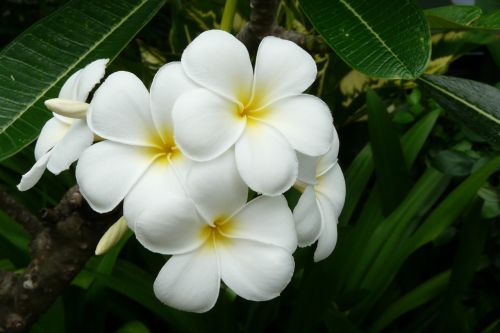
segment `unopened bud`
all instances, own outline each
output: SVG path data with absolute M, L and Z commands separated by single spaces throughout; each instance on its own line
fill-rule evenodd
M 95 253 L 97 255 L 102 255 L 108 251 L 119 242 L 128 229 L 126 220 L 122 217 L 110 227 L 102 237 L 99 242 L 96 248 Z
M 50 99 L 44 102 L 46 107 L 53 112 L 62 116 L 78 119 L 85 119 L 87 111 L 90 105 L 84 102 L 83 102 L 58 98 Z

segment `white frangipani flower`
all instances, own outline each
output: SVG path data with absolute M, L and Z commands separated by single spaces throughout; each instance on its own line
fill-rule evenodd
M 137 215 L 135 227 L 136 238 L 150 251 L 172 256 L 161 270 L 154 284 L 155 295 L 163 302 L 177 309 L 194 312 L 205 312 L 212 308 L 217 300 L 221 280 L 238 295 L 248 300 L 263 301 L 277 297 L 291 279 L 294 268 L 293 255 L 297 242 L 292 214 L 283 196 L 268 197 L 261 196 L 246 204 L 248 189 L 239 176 L 234 163 L 234 152 L 230 150 L 213 161 L 193 165 L 187 180 L 187 188 L 192 200 L 185 197 L 155 197 L 143 207 L 141 213 Z
M 76 161 L 84 150 L 93 143 L 93 134 L 88 127 L 84 118 L 88 107 L 86 101 L 91 90 L 104 77 L 105 67 L 110 59 L 99 59 L 87 65 L 70 76 L 61 89 L 57 98 L 45 101 L 45 105 L 53 112 L 54 116 L 43 127 L 35 147 L 35 155 L 36 163 L 22 178 L 18 186 L 19 190 L 24 191 L 33 187 L 39 180 L 46 169 L 56 175 L 69 168 L 72 163 Z
M 258 192 L 268 195 L 278 195 L 290 188 L 297 178 L 297 158 L 295 150 L 313 156 L 324 154 L 330 147 L 333 123 L 328 106 L 317 97 L 301 93 L 315 81 L 317 71 L 316 64 L 309 54 L 292 42 L 273 37 L 265 37 L 259 46 L 254 72 L 246 47 L 229 33 L 217 30 L 201 33 L 184 51 L 181 62 L 187 76 L 202 87 L 181 96 L 174 106 L 173 116 L 175 137 L 178 145 L 185 155 L 196 161 L 206 161 L 216 158 L 234 145 L 237 168 L 242 178 L 249 187 Z
M 332 145 L 329 151 L 318 159 L 301 154 L 299 154 L 299 174 L 296 186 L 303 192 L 293 212 L 296 225 L 299 247 L 308 246 L 317 241 L 319 242 L 314 254 L 314 259 L 316 262 L 324 259 L 330 255 L 335 247 L 337 240 L 337 228 L 338 218 L 343 207 L 346 193 L 346 187 L 344 177 L 341 169 L 337 162 L 339 147 L 338 135 L 334 129 Z
M 98 135 L 106 140 L 93 145 L 82 154 L 77 165 L 76 176 L 81 192 L 95 211 L 100 212 L 110 211 L 124 199 L 124 216 L 133 231 L 134 227 L 136 210 L 155 196 L 164 196 L 168 193 L 176 193 L 180 195 L 184 192 L 182 180 L 190 163 L 177 148 L 174 141 L 171 117 L 172 105 L 179 95 L 195 86 L 182 72 L 181 63 L 173 62 L 162 67 L 155 76 L 149 93 L 139 78 L 129 72 L 117 72 L 110 75 L 95 93 L 88 114 L 88 126 Z

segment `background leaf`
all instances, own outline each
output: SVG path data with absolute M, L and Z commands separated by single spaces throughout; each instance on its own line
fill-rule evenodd
M 465 79 L 453 77 L 437 75 L 425 75 L 418 80 L 434 99 L 447 111 L 452 113 L 468 127 L 484 138 L 492 143 L 500 144 L 500 90 L 486 84 Z
M 369 76 L 384 78 L 394 78 L 413 79 L 417 77 L 423 72 L 430 57 L 430 32 L 423 13 L 411 0 L 394 1 L 390 0 L 371 1 L 355 0 L 301 0 L 300 2 L 306 14 L 316 29 L 339 56 L 352 67 Z
M 67 77 L 93 60 L 101 58 L 114 58 L 163 5 L 166 0 L 130 0 L 122 1 L 100 0 L 73 0 L 52 15 L 35 24 L 2 50 L 0 54 L 0 161 L 15 153 L 33 141 L 38 135 L 40 129 L 50 116 L 42 102 L 49 98 L 56 97 L 60 88 Z
M 480 7 L 474 6 L 465 6 L 449 5 L 451 6 L 446 6 L 429 9 L 425 11 L 427 17 L 431 28 L 438 29 L 479 29 L 496 31 L 500 29 L 500 11 L 485 14 Z

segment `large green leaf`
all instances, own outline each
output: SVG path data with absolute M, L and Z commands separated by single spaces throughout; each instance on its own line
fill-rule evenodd
M 369 76 L 384 78 L 393 78 L 414 79 L 422 73 L 430 57 L 430 32 L 423 12 L 410 0 L 395 1 L 391 0 L 370 1 L 362 0 L 301 0 L 300 2 L 306 14 L 316 29 L 339 56 L 352 67 Z
M 494 87 L 478 82 L 460 78 L 436 75 L 424 75 L 419 80 L 428 91 L 433 98 L 447 111 L 451 112 L 468 127 L 487 140 L 493 143 L 500 144 L 500 90 Z
M 44 99 L 55 97 L 66 78 L 78 69 L 95 59 L 116 57 L 135 35 L 154 15 L 166 0 L 126 0 L 122 1 L 102 0 L 73 0 L 50 16 L 35 24 L 6 47 L 0 54 L 0 160 L 12 155 L 33 141 L 37 136 L 41 127 L 50 116 L 43 104 Z
M 491 30 L 495 31 L 500 30 L 500 10 L 492 13 L 484 14 L 481 8 L 476 6 L 465 6 L 449 5 L 451 6 L 446 6 L 429 9 L 425 11 L 428 20 L 431 27 L 437 29 L 454 29 L 452 30 L 474 29 Z

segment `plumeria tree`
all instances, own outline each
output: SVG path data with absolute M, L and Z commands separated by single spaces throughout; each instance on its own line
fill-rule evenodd
M 475 5 L 437 5 L 429 1 L 289 0 L 166 1 L 162 0 L 92 1 L 71 0 L 12 40 L 0 55 L 0 332 L 108 332 L 145 332 L 164 330 L 184 332 L 270 332 L 493 331 L 500 327 L 497 312 L 500 301 L 493 282 L 498 276 L 498 226 L 490 221 L 500 216 L 498 185 L 500 128 L 499 51 L 500 10 L 496 4 L 481 0 Z M 4 16 L 10 18 L 14 7 L 7 6 Z

